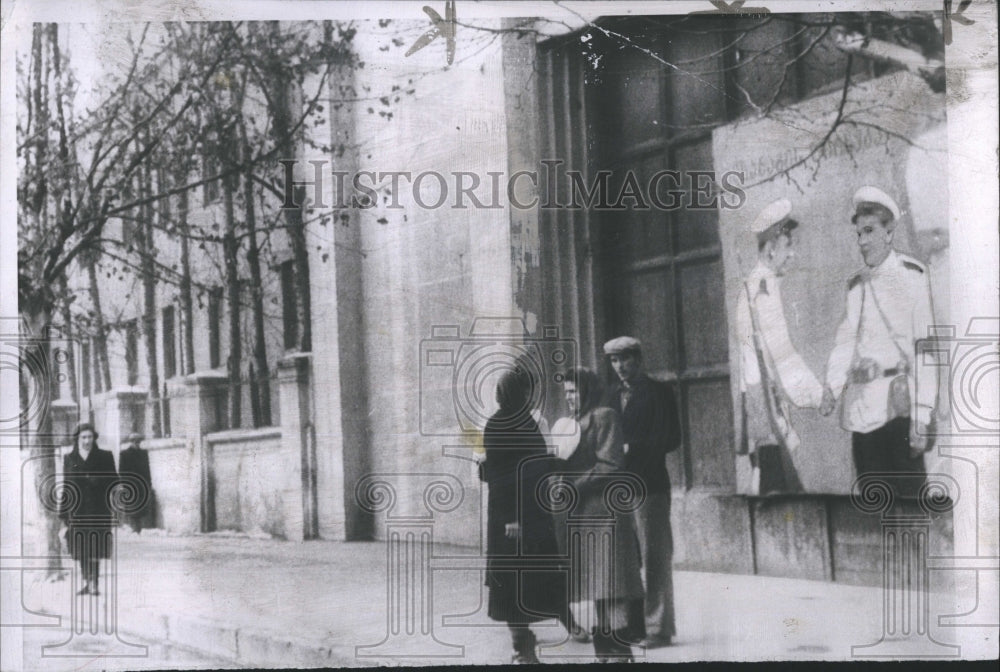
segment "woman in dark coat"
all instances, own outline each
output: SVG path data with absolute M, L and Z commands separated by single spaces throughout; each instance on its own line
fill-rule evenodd
M 595 653 L 599 660 L 631 660 L 630 642 L 640 641 L 645 636 L 643 603 L 644 593 L 640 572 L 641 555 L 631 512 L 640 502 L 641 486 L 624 472 L 624 450 L 620 420 L 612 409 L 598 405 L 601 395 L 599 379 L 595 373 L 586 369 L 575 369 L 568 372 L 563 383 L 568 406 L 576 415 L 580 433 L 579 443 L 571 458 L 572 470 L 568 470 L 567 479 L 575 489 L 578 499 L 567 520 L 570 527 L 571 600 L 586 603 L 593 601 L 595 626 L 593 636 Z M 613 541 L 611 548 L 604 547 L 602 542 Z
M 528 627 L 530 623 L 556 617 L 564 621 L 567 608 L 565 571 L 555 567 L 550 571 L 538 571 L 538 556 L 547 556 L 551 562 L 558 557 L 551 516 L 542 506 L 536 493 L 540 481 L 550 473 L 552 460 L 548 455 L 546 444 L 531 413 L 532 380 L 523 368 L 506 371 L 497 384 L 498 411 L 488 421 L 484 430 L 485 458 L 480 467 L 480 477 L 488 484 L 486 584 L 489 590 L 488 614 L 491 619 L 508 623 L 513 642 L 515 663 L 538 663 L 535 651 L 536 638 Z
M 99 569 L 100 559 L 110 557 L 112 548 L 112 530 L 115 520 L 110 503 L 111 492 L 118 481 L 113 454 L 97 447 L 96 440 L 98 436 L 92 425 L 85 423 L 79 426 L 74 435 L 74 449 L 63 459 L 63 474 L 64 486 L 68 491 L 62 499 L 60 518 L 67 527 L 66 538 L 68 548 L 74 560 L 79 562 L 84 584 L 77 594 L 99 594 Z

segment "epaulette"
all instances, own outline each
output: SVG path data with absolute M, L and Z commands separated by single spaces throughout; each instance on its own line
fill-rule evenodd
M 859 271 L 848 280 L 848 290 L 851 290 L 860 283 L 864 280 L 864 271 Z
M 918 261 L 905 255 L 900 254 L 899 256 L 904 268 L 921 273 L 925 272 L 924 266 Z

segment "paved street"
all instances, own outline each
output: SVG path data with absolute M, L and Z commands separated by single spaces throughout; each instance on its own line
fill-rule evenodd
M 177 537 L 121 535 L 116 600 L 114 576 L 105 580 L 100 597 L 76 598 L 77 617 L 71 616 L 71 581 L 44 582 L 40 573 L 25 572 L 24 605 L 30 609 L 63 616 L 59 628 L 25 630 L 24 668 L 45 670 L 183 668 L 234 666 L 281 666 L 437 664 L 482 664 L 510 662 L 507 629 L 486 619 L 479 561 L 466 549 L 438 545 L 430 559 L 431 575 L 421 575 L 419 562 L 405 563 L 388 580 L 386 543 L 288 542 L 220 536 Z M 656 663 L 701 660 L 851 659 L 853 646 L 877 642 L 882 635 L 882 594 L 881 589 L 781 578 L 688 572 L 675 573 L 679 633 L 675 646 L 645 652 L 644 660 Z M 568 641 L 564 630 L 552 620 L 535 625 L 544 662 L 591 662 L 592 646 Z M 40 660 L 40 645 L 69 641 L 47 655 L 69 650 L 75 657 Z M 932 636 L 939 642 L 952 642 L 956 631 L 936 628 L 932 617 Z M 97 636 L 68 635 L 71 621 L 86 633 L 93 625 Z M 932 594 L 931 614 L 943 612 L 940 601 Z M 144 658 L 101 657 L 102 652 L 114 655 L 140 655 Z M 433 600 L 421 600 L 421 590 L 428 590 Z M 130 645 L 152 643 L 146 652 Z M 387 584 L 401 587 L 387 592 Z M 387 612 L 400 615 L 389 621 Z

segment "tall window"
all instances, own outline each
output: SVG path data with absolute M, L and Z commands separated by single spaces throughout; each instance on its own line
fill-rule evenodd
M 711 195 L 713 178 L 712 125 L 725 119 L 727 111 L 722 53 L 723 35 L 711 32 L 658 30 L 644 36 L 650 48 L 674 63 L 686 63 L 680 71 L 668 68 L 639 49 L 615 50 L 607 53 L 601 84 L 592 88 L 593 111 L 603 129 L 599 162 L 613 173 L 610 192 L 617 195 L 628 171 L 634 172 L 643 186 L 659 171 L 674 170 L 680 178 L 661 181 L 660 198 L 669 204 L 669 190 L 678 191 L 676 208 L 606 212 L 601 220 L 607 271 L 606 307 L 612 334 L 629 333 L 643 341 L 646 368 L 653 374 L 677 380 L 685 440 L 683 450 L 670 456 L 671 470 L 690 487 L 728 487 L 734 483 L 728 355 L 728 336 L 722 256 L 718 228 L 718 206 Z
M 298 314 L 296 298 L 294 261 L 289 260 L 281 264 L 279 268 L 282 299 L 283 337 L 284 346 L 286 350 L 294 349 L 298 342 Z
M 138 359 L 138 337 L 139 337 L 137 320 L 129 320 L 125 325 L 125 352 L 127 383 L 130 386 L 136 385 L 138 381 L 139 364 Z
M 212 180 L 205 183 L 203 187 L 203 206 L 207 207 L 218 200 L 221 195 L 221 180 Z M 205 153 L 202 157 L 202 178 L 206 179 L 219 173 L 220 167 L 218 159 L 209 153 Z
M 220 326 L 222 318 L 222 309 L 223 291 L 221 287 L 214 287 L 209 291 L 208 300 L 208 310 L 209 366 L 214 369 L 221 365 L 221 343 Z
M 91 349 L 89 341 L 86 341 L 81 344 L 81 386 L 82 390 L 81 397 L 89 397 L 91 394 Z
M 165 378 L 173 378 L 177 373 L 176 341 L 175 324 L 175 311 L 173 306 L 168 306 L 162 309 L 162 344 L 164 375 Z

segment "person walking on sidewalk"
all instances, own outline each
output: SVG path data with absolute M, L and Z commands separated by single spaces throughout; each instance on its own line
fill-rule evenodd
M 677 448 L 680 442 L 680 424 L 674 392 L 668 384 L 652 379 L 644 372 L 641 342 L 630 336 L 622 336 L 605 342 L 603 350 L 620 382 L 605 395 L 605 404 L 619 413 L 624 438 L 625 470 L 641 478 L 646 488 L 645 500 L 635 513 L 645 573 L 645 646 L 651 648 L 670 645 L 676 634 L 672 574 L 673 539 L 670 516 L 671 508 L 671 485 L 666 463 L 666 455 Z
M 96 442 L 98 434 L 90 423 L 83 423 L 75 430 L 73 450 L 64 457 L 63 464 L 64 495 L 60 504 L 60 518 L 67 527 L 65 538 L 71 556 L 79 563 L 84 585 L 76 594 L 99 595 L 100 560 L 111 557 L 112 543 L 112 529 L 115 519 L 110 503 L 113 489 L 118 481 L 114 458 L 111 452 L 100 449 Z
M 641 486 L 625 473 L 625 457 L 620 422 L 614 410 L 600 405 L 601 392 L 599 379 L 593 371 L 581 368 L 568 371 L 563 383 L 567 404 L 576 417 L 579 428 L 579 443 L 573 455 L 576 471 L 565 474 L 579 499 L 569 514 L 572 599 L 587 606 L 593 605 L 593 613 L 579 616 L 583 623 L 594 623 L 593 638 L 595 654 L 600 662 L 632 660 L 631 644 L 644 638 L 643 598 L 644 593 L 640 572 L 640 553 L 633 519 L 628 510 L 637 497 L 642 497 Z
M 506 370 L 498 381 L 496 395 L 499 408 L 486 424 L 483 437 L 485 457 L 480 466 L 480 478 L 488 484 L 487 523 L 487 555 L 486 582 L 489 592 L 487 613 L 491 619 L 507 623 L 512 637 L 514 663 L 537 663 L 536 638 L 528 624 L 555 617 L 565 622 L 568 608 L 565 572 L 554 567 L 551 571 L 539 571 L 539 558 L 555 559 L 559 556 L 552 519 L 536 495 L 540 483 L 551 471 L 552 461 L 546 443 L 532 415 L 535 383 L 524 367 Z
M 130 476 L 136 480 L 135 487 L 141 500 L 137 510 L 126 515 L 126 522 L 134 532 L 139 533 L 144 529 L 155 527 L 155 502 L 151 484 L 151 475 L 148 452 L 141 447 L 142 435 L 134 432 L 127 437 L 125 442 L 126 448 L 120 452 L 120 473 L 122 477 Z

